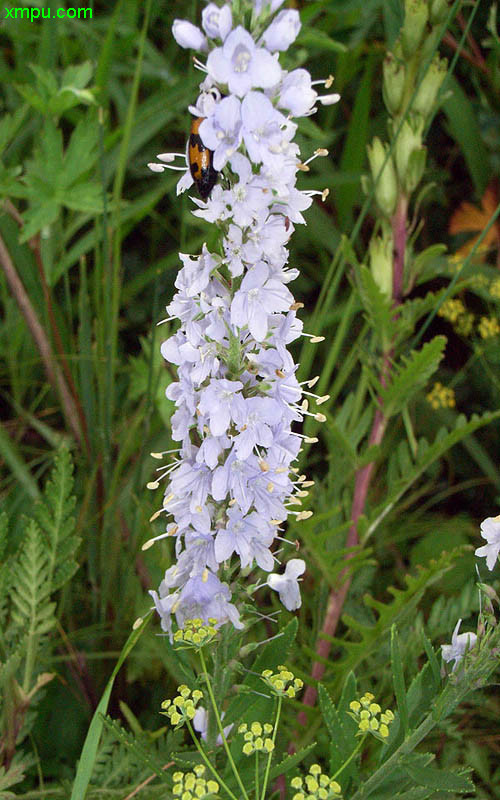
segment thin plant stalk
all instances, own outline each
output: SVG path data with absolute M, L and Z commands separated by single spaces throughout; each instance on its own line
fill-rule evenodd
M 243 784 L 237 768 L 235 764 L 226 738 L 217 706 L 205 660 L 203 652 L 201 648 L 199 652 L 201 664 L 205 679 L 212 707 L 216 718 L 217 724 L 228 759 L 234 775 L 243 794 L 245 800 L 249 800 L 248 795 Z

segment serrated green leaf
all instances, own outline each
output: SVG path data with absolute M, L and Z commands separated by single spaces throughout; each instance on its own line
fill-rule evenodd
M 463 793 L 476 791 L 473 782 L 468 778 L 448 771 L 442 770 L 432 767 L 420 767 L 416 769 L 410 766 L 403 766 L 409 776 L 417 785 L 426 787 L 441 791 Z
M 396 700 L 404 737 L 408 736 L 409 728 L 408 708 L 407 706 L 406 693 L 403 664 L 401 658 L 397 629 L 394 624 L 391 629 L 391 655 L 393 682 Z
M 293 767 L 302 762 L 309 753 L 313 751 L 317 744 L 316 742 L 312 742 L 297 752 L 284 758 L 282 761 L 276 764 L 271 768 L 269 778 L 272 780 L 283 774 L 284 775 L 288 773 Z
M 403 356 L 400 364 L 393 369 L 392 380 L 387 387 L 380 386 L 380 392 L 386 417 L 392 416 L 400 412 L 411 399 L 420 392 L 437 369 L 443 357 L 446 344 L 446 338 L 442 336 L 437 336 L 429 342 L 423 345 L 419 351 L 413 351 L 409 357 Z
M 91 214 L 100 214 L 103 210 L 103 204 L 102 189 L 100 184 L 88 182 L 67 188 L 62 198 L 63 205 L 75 211 L 80 211 Z
M 382 349 L 386 349 L 387 343 L 392 337 L 394 326 L 394 317 L 395 313 L 390 300 L 379 288 L 371 272 L 366 266 L 362 266 L 359 272 L 359 279 L 358 286 L 363 306 L 373 328 L 381 344 Z
M 130 751 L 150 770 L 164 783 L 170 782 L 170 777 L 167 772 L 163 769 L 163 765 L 154 758 L 151 753 L 151 749 L 146 749 L 137 739 L 134 735 L 124 730 L 120 724 L 116 721 L 107 716 L 100 714 L 101 721 L 105 725 L 107 729 L 111 731 L 118 741 L 126 747 Z
M 78 567 L 75 556 L 80 540 L 74 534 L 75 523 L 74 514 L 76 500 L 72 494 L 73 486 L 73 466 L 70 451 L 65 445 L 56 455 L 53 469 L 46 483 L 42 500 L 35 507 L 35 517 L 40 528 L 43 538 L 48 561 L 48 578 L 52 591 L 59 589 L 66 581 L 70 579 Z

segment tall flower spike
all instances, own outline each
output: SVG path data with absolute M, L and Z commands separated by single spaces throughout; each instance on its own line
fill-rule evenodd
M 291 427 L 309 415 L 321 423 L 325 416 L 302 400 L 305 393 L 318 405 L 326 400 L 303 390 L 287 346 L 304 334 L 297 313 L 303 304 L 295 302 L 288 285 L 299 273 L 288 267 L 287 244 L 296 224 L 305 223 L 303 215 L 316 194 L 325 199 L 327 192 L 302 191 L 295 186 L 297 173 L 306 170 L 313 157 L 328 155 L 321 149 L 304 162 L 293 140 L 297 127 L 292 117 L 308 116 L 316 110 L 316 103 L 338 101 L 338 95 L 319 97 L 313 86 L 320 82 L 329 89 L 333 79 L 313 82 L 306 69 L 283 70 L 278 56 L 290 46 L 301 28 L 297 10 L 278 11 L 282 1 L 241 0 L 238 6 L 208 4 L 202 15 L 202 29 L 180 19 L 174 22 L 174 36 L 180 45 L 208 53 L 205 63 L 195 62 L 205 74 L 197 101 L 189 108 L 194 117 L 187 155 L 190 165 L 177 184 L 179 193 L 197 184 L 203 199 L 193 196 L 196 216 L 217 225 L 222 234 L 221 248 L 212 254 L 205 245 L 200 256 L 181 254 L 182 266 L 175 283 L 177 292 L 167 309 L 169 319 L 179 319 L 180 329 L 162 345 L 163 358 L 177 366 L 177 380 L 168 387 L 167 396 L 177 407 L 172 417 L 172 438 L 180 444 L 151 486 L 167 481 L 161 514 L 166 514 L 166 533 L 149 539 L 145 547 L 168 535 L 175 540 L 177 563 L 167 570 L 158 592 L 151 591 L 163 628 L 172 635 L 172 614 L 182 629 L 187 620 L 197 619 L 216 628 L 229 621 L 237 628 L 243 627 L 230 587 L 220 579 L 220 564 L 238 558 L 243 569 L 259 568 L 270 574 L 277 560 L 270 548 L 290 513 L 298 523 L 313 513 L 301 507 L 309 484 L 293 465 L 305 438 Z M 299 576 L 306 570 L 302 559 L 292 559 L 283 572 L 271 575 L 257 586 L 274 588 L 289 611 L 300 607 Z M 161 154 L 151 168 L 155 173 L 173 167 L 178 154 Z M 203 176 L 209 172 L 218 182 L 207 192 Z M 244 29 L 244 21 L 251 18 L 256 31 Z M 313 343 L 322 339 L 307 333 Z

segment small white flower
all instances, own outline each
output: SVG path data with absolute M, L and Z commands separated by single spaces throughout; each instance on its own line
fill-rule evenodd
M 485 557 L 488 569 L 492 571 L 497 561 L 500 551 L 500 514 L 497 517 L 485 519 L 481 524 L 481 535 L 487 542 L 487 544 L 475 550 L 475 555 L 481 557 Z
M 447 662 L 454 661 L 454 665 L 451 671 L 455 671 L 459 663 L 463 658 L 466 652 L 475 646 L 477 639 L 476 634 L 472 632 L 457 634 L 462 621 L 460 618 L 453 632 L 451 645 L 441 645 L 443 659 Z
M 301 605 L 301 600 L 298 582 L 299 576 L 303 574 L 306 568 L 305 560 L 301 559 L 291 559 L 286 566 L 285 573 L 281 575 L 272 574 L 267 577 L 267 583 L 269 587 L 279 593 L 280 600 L 287 609 L 291 611 L 298 609 Z

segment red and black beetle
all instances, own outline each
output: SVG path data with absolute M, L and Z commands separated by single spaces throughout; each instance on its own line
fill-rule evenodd
M 218 179 L 219 174 L 213 167 L 213 152 L 204 145 L 199 134 L 199 127 L 205 117 L 194 118 L 191 128 L 188 147 L 188 159 L 191 174 L 201 198 L 206 201 Z

